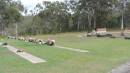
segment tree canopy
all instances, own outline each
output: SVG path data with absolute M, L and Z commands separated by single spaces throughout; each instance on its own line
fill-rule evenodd
M 20 12 L 21 11 L 25 10 L 24 9 L 23 4 L 22 6 L 21 2 L 17 1 L 17 2 L 10 0 L 0 0 L 0 17 L 1 31 L 5 31 L 6 28 L 7 30 L 10 26 L 13 30 L 15 28 L 12 28 L 13 24 L 19 22 L 20 22 L 22 16 Z
M 23 35 L 24 34 L 37 34 L 56 33 L 66 32 L 75 31 L 87 31 L 89 32 L 97 28 L 121 28 L 122 24 L 127 28 L 130 26 L 129 23 L 130 22 L 129 17 L 130 6 L 130 2 L 125 0 L 81 0 L 77 1 L 73 0 L 67 0 L 63 2 L 54 1 L 56 2 L 43 1 L 42 3 L 38 3 L 35 7 L 34 10 L 30 10 L 30 14 L 31 13 L 33 14 L 29 16 L 23 16 L 23 20 L 22 17 L 21 12 L 23 12 L 23 10 L 26 14 L 28 11 L 28 10 L 24 8 L 20 1 L 14 2 L 16 1 L 8 0 L 1 0 L 0 3 L 0 10 L 1 8 L 0 15 L 1 23 L 3 23 L 5 27 L 5 28 L 9 28 L 11 25 L 11 28 L 14 27 L 13 23 L 17 23 L 21 21 L 21 24 L 17 25 L 20 26 L 17 28 L 22 28 L 24 29 L 19 29 L 19 34 Z

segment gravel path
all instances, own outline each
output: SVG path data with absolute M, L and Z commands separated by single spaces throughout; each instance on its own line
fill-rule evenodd
M 56 46 L 54 47 L 65 49 L 77 52 L 80 52 L 85 53 L 90 51 L 78 49 L 74 48 L 64 47 L 60 46 Z
M 112 70 L 113 71 L 107 73 L 130 73 L 130 62 L 129 62 L 125 64 L 123 64 L 117 68 Z
M 8 46 L 4 46 L 7 48 L 11 51 L 16 54 L 29 61 L 30 61 L 30 62 L 35 64 L 36 63 L 46 62 L 46 61 L 35 56 L 26 52 L 17 52 L 18 49 L 17 49 L 12 46 L 6 45 Z

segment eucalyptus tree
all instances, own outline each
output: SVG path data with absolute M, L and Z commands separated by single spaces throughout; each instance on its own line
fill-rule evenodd
M 127 3 L 128 5 L 128 0 L 119 0 L 118 2 L 118 6 L 117 6 L 119 13 L 120 11 L 121 19 L 121 30 L 122 30 L 126 29 L 124 27 L 125 24 L 124 23 L 124 16 L 125 18 L 124 14 L 125 16 L 127 9 L 128 11 L 127 6 L 128 6 Z
M 67 0 L 63 3 L 66 5 L 68 14 L 69 14 L 68 21 L 69 19 L 69 30 L 71 31 L 73 31 L 80 28 L 76 25 L 77 21 L 75 21 L 76 17 L 77 15 L 78 17 L 78 13 L 76 12 L 77 10 L 77 6 L 78 2 L 75 0 L 68 0 L 70 1 Z
M 130 28 L 130 12 L 129 14 L 130 10 L 130 2 L 128 2 L 127 1 L 126 6 L 124 17 L 125 23 L 125 27 Z
M 105 28 L 105 25 L 101 25 L 104 24 L 105 24 L 107 15 L 112 12 L 112 9 L 114 5 L 116 2 L 116 0 L 79 0 L 79 10 L 82 11 L 86 12 L 87 16 L 88 14 L 89 28 L 103 27 L 104 26 Z M 91 24 L 93 21 L 93 25 Z M 91 27 L 92 26 L 94 27 Z
M 22 5 L 19 1 L 17 2 L 16 2 L 12 0 L 0 0 L 0 10 L 1 22 L 2 26 L 3 24 L 3 29 L 8 28 L 10 26 L 12 26 L 12 24 L 20 21 L 21 17 L 20 11 L 23 11 L 24 7 Z
M 3 36 L 4 25 L 3 22 L 4 24 L 3 20 L 5 20 L 3 18 L 5 11 L 7 7 L 7 5 L 9 2 L 9 0 L 0 0 L 0 26 L 1 24 L 0 29 L 2 30 L 0 30 Z
M 44 31 L 41 33 L 53 33 L 60 32 L 64 32 L 68 30 L 68 23 L 69 25 L 68 19 L 69 15 L 67 11 L 67 6 L 62 2 L 57 2 L 59 1 L 53 2 L 44 1 L 43 3 L 44 5 L 42 12 L 41 10 L 36 16 L 35 14 L 33 25 L 35 26 L 32 28 L 37 28 L 35 27 L 40 26 L 39 30 L 40 30 Z M 40 24 L 34 23 L 40 20 L 42 20 L 42 21 L 38 23 Z M 38 17 L 38 20 L 37 19 Z

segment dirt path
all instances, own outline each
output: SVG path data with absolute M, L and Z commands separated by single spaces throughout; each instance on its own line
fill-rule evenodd
M 6 45 L 8 46 L 4 46 L 14 53 L 27 60 L 30 61 L 30 62 L 35 64 L 36 63 L 46 62 L 46 61 L 35 56 L 26 52 L 17 52 L 18 49 L 17 49 L 12 46 Z
M 66 49 L 72 51 L 85 53 L 90 51 L 84 50 L 73 48 L 65 47 L 59 46 L 55 46 L 55 47 L 63 49 Z
M 112 70 L 113 71 L 107 73 L 130 73 L 130 62 L 129 62 L 125 64 L 123 64 L 117 68 Z

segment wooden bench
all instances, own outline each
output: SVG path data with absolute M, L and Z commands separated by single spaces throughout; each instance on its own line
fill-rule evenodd
M 107 32 L 106 28 L 98 28 L 96 32 L 98 34 L 102 34 L 107 33 Z
M 98 28 L 96 32 L 98 38 L 99 37 L 112 37 L 112 34 L 108 33 L 106 28 Z

